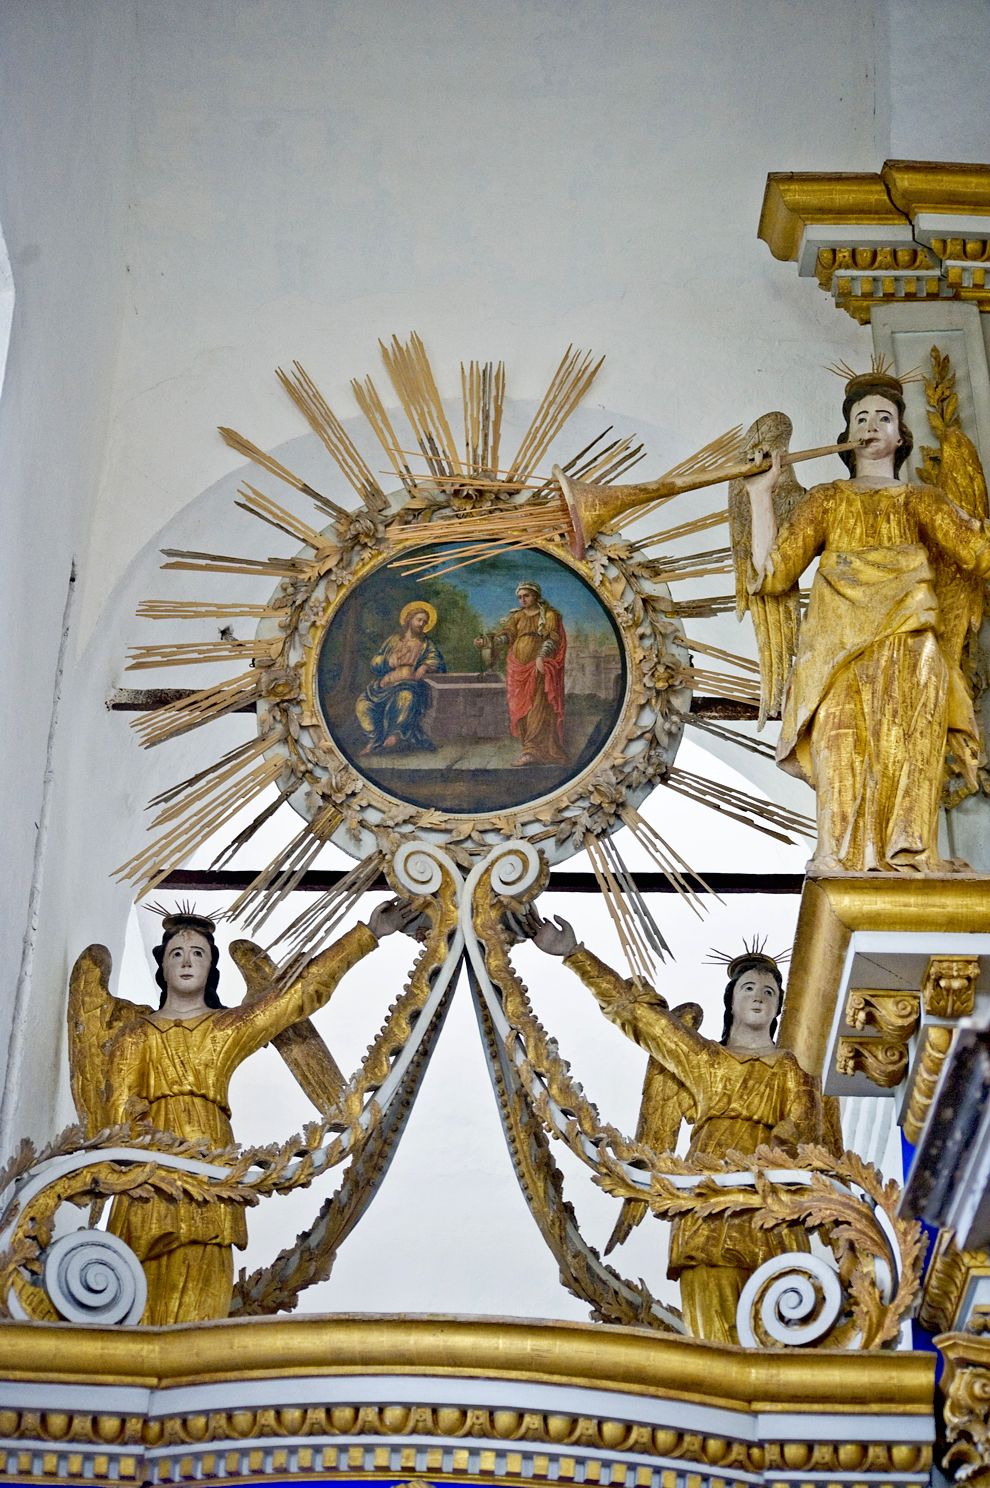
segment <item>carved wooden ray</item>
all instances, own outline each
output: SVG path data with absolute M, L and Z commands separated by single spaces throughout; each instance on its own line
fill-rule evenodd
M 514 453 L 501 465 L 507 380 L 504 363 L 472 361 L 460 365 L 461 413 L 456 434 L 420 336 L 380 343 L 384 367 L 412 436 L 402 437 L 371 376 L 351 382 L 355 399 L 396 480 L 413 502 L 389 516 L 390 499 L 364 454 L 300 362 L 277 372 L 278 380 L 360 503 L 356 510 L 326 496 L 279 460 L 231 428 L 219 430 L 230 447 L 298 494 L 320 515 L 316 523 L 244 480 L 234 502 L 293 546 L 294 552 L 262 559 L 191 550 L 165 549 L 163 569 L 303 582 L 314 580 L 362 520 L 368 542 L 394 545 L 396 567 L 423 579 L 484 560 L 492 554 L 564 537 L 568 523 L 557 482 L 537 468 L 594 382 L 603 359 L 568 346 Z M 214 865 L 226 864 L 276 813 L 294 790 L 269 750 L 274 734 L 241 745 L 155 799 L 151 841 L 117 871 L 144 895 L 256 799 L 266 796 L 255 816 L 214 855 Z M 141 743 L 151 747 L 258 702 L 261 676 L 278 654 L 278 642 L 229 635 L 230 621 L 273 621 L 281 612 L 269 602 L 156 599 L 143 602 L 137 614 L 147 620 L 220 622 L 225 632 L 210 639 L 137 645 L 130 650 L 131 669 L 234 663 L 238 674 L 177 699 L 133 722 Z M 330 804 L 299 828 L 230 908 L 257 931 L 299 882 L 343 820 L 339 808 Z M 637 976 L 668 949 L 613 841 L 590 840 L 588 855 Z M 720 511 L 685 518 L 628 546 L 655 555 L 643 562 L 651 578 L 672 585 L 733 571 L 728 547 L 668 557 L 665 544 L 721 524 L 725 514 Z M 782 840 L 811 829 L 804 817 L 675 768 L 667 781 L 669 788 Z M 310 905 L 278 939 L 292 965 L 303 948 L 322 942 L 379 869 L 373 853 L 331 894 Z M 607 428 L 562 464 L 568 477 L 600 485 L 612 483 L 645 458 L 643 443 Z M 730 669 L 706 668 L 684 661 L 682 681 L 744 703 L 758 700 L 757 670 L 752 660 L 692 638 L 687 648 Z M 625 807 L 622 820 L 696 912 L 702 902 L 689 866 L 637 812 Z M 738 427 L 712 441 L 668 472 L 675 479 L 712 475 L 740 456 Z M 668 613 L 703 620 L 730 610 L 732 595 L 667 600 Z M 719 737 L 764 754 L 747 736 L 723 729 Z M 402 549 L 426 542 L 434 549 L 427 559 Z M 674 498 L 667 496 L 631 514 L 633 520 Z M 531 839 L 552 838 L 552 826 Z M 445 510 L 431 521 L 431 505 Z

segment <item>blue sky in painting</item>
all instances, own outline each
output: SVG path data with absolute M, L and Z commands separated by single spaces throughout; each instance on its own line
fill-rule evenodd
M 544 599 L 561 611 L 566 624 L 581 625 L 593 630 L 610 628 L 600 602 L 584 582 L 567 567 L 539 551 L 525 550 L 518 553 L 504 554 L 442 576 L 448 581 L 461 584 L 486 625 L 492 625 L 516 606 L 515 588 L 521 580 L 530 580 L 540 585 Z

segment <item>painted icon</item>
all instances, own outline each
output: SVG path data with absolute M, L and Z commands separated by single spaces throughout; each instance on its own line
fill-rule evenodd
M 588 582 L 568 564 L 543 551 L 530 549 L 462 567 L 418 583 L 383 564 L 359 581 L 334 615 L 319 649 L 316 690 L 325 725 L 335 744 L 366 779 L 391 795 L 416 805 L 458 814 L 508 809 L 553 793 L 586 768 L 600 754 L 620 717 L 627 670 L 619 632 L 608 610 Z

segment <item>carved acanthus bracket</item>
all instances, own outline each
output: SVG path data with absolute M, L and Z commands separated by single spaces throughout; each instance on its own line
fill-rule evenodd
M 947 1364 L 942 1378 L 943 1416 L 946 1447 L 942 1459 L 942 1466 L 947 1475 L 973 1483 L 985 1483 L 990 1475 L 990 1340 L 965 1333 L 950 1333 L 935 1340 Z
M 980 971 L 980 961 L 975 958 L 933 957 L 930 961 L 922 988 L 922 996 L 926 1013 L 931 1017 L 954 1019 L 970 1015 L 974 1011 L 976 986 Z
M 867 1031 L 875 1030 L 890 1039 L 906 1043 L 917 1029 L 920 1015 L 920 1000 L 917 994 L 881 989 L 855 989 L 850 990 L 846 1006 L 846 1021 L 851 1028 Z
M 861 1038 L 843 1037 L 838 1042 L 835 1058 L 835 1068 L 839 1074 L 850 1077 L 861 1073 L 873 1083 L 884 1089 L 893 1089 L 901 1083 L 906 1076 L 908 1061 L 908 1045 L 905 1039 L 878 1037 Z
M 768 176 L 758 232 L 776 258 L 796 262 L 800 276 L 815 278 L 836 304 L 860 323 L 868 323 L 874 305 L 895 302 L 957 301 L 975 303 L 982 312 L 990 311 L 990 166 L 888 160 L 879 173 L 773 173 Z

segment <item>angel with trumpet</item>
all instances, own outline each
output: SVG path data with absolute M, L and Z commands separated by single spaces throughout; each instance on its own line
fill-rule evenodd
M 816 792 L 818 841 L 813 872 L 943 872 L 966 866 L 944 860 L 937 849 L 938 814 L 947 767 L 975 792 L 980 744 L 972 696 L 961 666 L 964 645 L 979 630 L 990 550 L 986 484 L 975 448 L 957 424 L 943 431 L 937 487 L 899 478 L 914 442 L 904 417 L 903 382 L 878 361 L 863 375 L 844 368 L 842 452 L 850 477 L 801 490 L 785 453 L 792 426 L 782 414 L 769 414 L 749 431 L 755 474 L 731 485 L 729 504 L 739 610 L 751 612 L 759 647 L 764 713 L 782 713 L 777 763 L 812 785 Z M 818 556 L 806 615 L 800 621 L 798 580 Z

